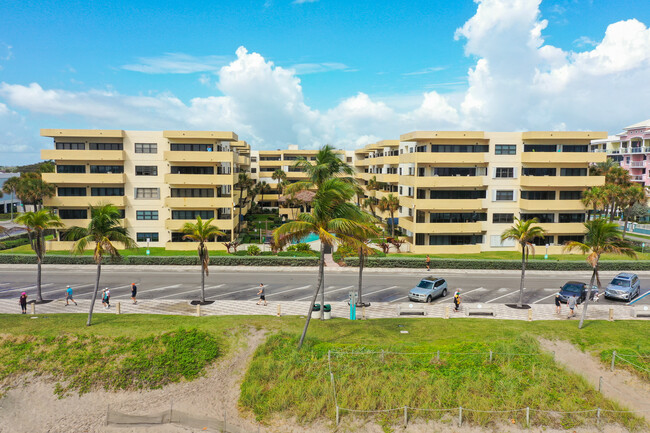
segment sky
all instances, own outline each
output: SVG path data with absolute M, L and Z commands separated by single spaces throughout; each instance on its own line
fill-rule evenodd
M 185 129 L 234 131 L 256 149 L 285 148 L 289 143 L 312 149 L 327 143 L 350 150 L 415 130 L 476 130 L 499 131 L 551 130 L 596 130 L 617 133 L 625 126 L 650 118 L 650 3 L 645 0 L 438 0 L 384 1 L 292 0 L 174 1 L 114 0 L 110 2 L 21 0 L 0 2 L 0 166 L 40 161 L 40 149 L 52 147 L 51 139 L 39 136 L 40 128 L 77 128 L 143 130 Z

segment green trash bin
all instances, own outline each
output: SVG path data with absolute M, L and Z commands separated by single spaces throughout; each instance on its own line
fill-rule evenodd
M 312 310 L 312 318 L 320 319 L 321 315 L 320 308 L 320 304 L 317 303 L 313 305 Z
M 325 320 L 331 319 L 331 305 L 329 304 L 325 304 L 323 309 L 324 317 Z

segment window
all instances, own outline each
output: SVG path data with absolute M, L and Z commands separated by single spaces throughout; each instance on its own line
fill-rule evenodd
M 72 143 L 56 142 L 54 147 L 58 150 L 85 150 L 85 143 Z
M 204 144 L 182 143 L 170 143 L 170 151 L 210 151 L 214 148 L 212 144 Z
M 487 221 L 487 213 L 482 213 L 473 212 L 469 213 L 429 213 L 429 223 L 451 223 L 468 222 Z
M 62 219 L 86 219 L 87 217 L 87 210 L 85 209 L 59 209 L 59 217 Z
M 193 242 L 189 239 L 183 239 L 186 233 L 178 232 L 171 232 L 171 242 Z M 231 230 L 222 230 L 225 234 L 225 236 L 217 236 L 210 239 L 210 241 L 225 242 L 230 241 L 231 237 Z
M 157 143 L 135 143 L 135 154 L 140 153 L 153 154 L 157 153 Z
M 255 156 L 251 156 L 250 160 L 252 161 L 250 162 L 257 162 L 257 157 Z
M 537 237 L 531 240 L 531 244 L 538 246 L 543 246 L 549 244 L 553 244 L 554 240 L 554 236 L 548 236 L 544 237 Z
M 91 165 L 90 168 L 90 173 L 108 174 L 113 173 L 123 173 L 124 171 L 124 167 L 119 165 Z
M 511 239 L 508 239 L 502 240 L 500 235 L 491 235 L 490 238 L 490 246 L 493 247 L 512 247 L 516 245 L 515 241 Z
M 158 188 L 135 188 L 135 199 L 159 199 L 160 197 L 160 189 Z
M 57 191 L 57 195 L 60 196 L 86 196 L 87 194 L 87 189 L 84 187 L 59 187 Z
M 493 215 L 493 223 L 513 223 L 514 219 L 514 214 L 510 213 L 496 213 L 494 214 Z
M 582 191 L 560 191 L 560 197 L 559 195 L 560 200 L 580 200 L 582 197 Z
M 559 244 L 563 244 L 567 242 L 575 241 L 580 242 L 584 242 L 584 236 L 582 235 L 561 235 L 559 236 L 558 237 L 558 242 Z
M 562 151 L 565 152 L 588 152 L 588 146 L 586 145 L 563 145 L 562 147 Z
M 478 199 L 482 199 L 486 198 L 486 190 L 430 190 L 429 199 L 442 199 L 459 200 Z M 421 189 L 417 191 L 427 192 Z M 427 198 L 423 196 L 417 198 Z
M 479 244 L 483 242 L 483 235 L 429 235 L 429 245 L 470 245 Z
M 135 166 L 135 172 L 136 176 L 157 176 L 157 166 Z
M 89 149 L 92 150 L 123 150 L 123 144 L 121 143 L 89 143 Z
M 136 219 L 139 220 L 158 220 L 158 211 L 156 210 L 139 210 L 137 211 L 136 212 Z
M 147 242 L 148 238 L 150 242 L 158 242 L 159 240 L 159 233 L 155 232 L 150 232 L 152 233 L 136 233 L 136 238 L 137 242 Z
M 498 155 L 515 155 L 516 153 L 516 145 L 497 145 L 499 144 L 495 145 L 495 154 Z
M 214 210 L 172 210 L 172 219 L 189 220 L 193 220 L 200 216 L 203 219 L 207 219 L 214 218 Z
M 495 177 L 498 178 L 513 178 L 514 176 L 514 169 L 512 168 L 506 168 L 498 167 L 496 168 Z
M 489 145 L 431 145 L 431 152 L 436 153 L 483 153 L 489 151 Z M 421 151 L 419 146 L 417 152 L 426 151 L 426 149 Z
M 510 190 L 498 190 L 496 191 L 495 200 L 498 201 L 513 201 L 514 197 L 514 191 Z
M 459 168 L 451 167 L 434 167 L 434 176 L 477 176 L 477 167 L 457 167 Z
M 120 187 L 91 187 L 91 196 L 124 196 L 124 188 Z
M 527 145 L 525 143 L 524 148 L 524 152 L 556 152 L 557 150 L 557 146 L 555 145 L 541 145 L 543 144 Z
M 559 216 L 559 222 L 562 223 L 581 223 L 585 222 L 585 214 L 583 213 L 560 213 Z
M 555 200 L 555 195 L 556 197 L 555 191 L 527 191 L 521 190 L 521 198 L 529 200 Z
M 210 175 L 214 174 L 214 167 L 210 166 L 171 166 L 171 174 L 206 174 Z
M 171 191 L 171 196 L 174 197 L 214 197 L 214 189 L 206 188 L 173 188 Z
M 523 221 L 530 220 L 536 218 L 537 218 L 540 223 L 553 223 L 554 221 L 554 214 L 552 213 L 522 213 L 521 216 L 521 220 Z
M 560 171 L 560 175 L 563 176 L 587 176 L 587 168 L 561 168 Z
M 542 168 L 524 167 L 522 171 L 522 175 L 525 176 L 556 176 L 556 168 Z
M 260 161 L 280 161 L 282 157 L 278 156 L 260 156 Z
M 425 245 L 425 234 L 423 233 L 416 233 L 415 236 L 416 245 Z
M 85 165 L 56 165 L 57 173 L 85 173 L 86 169 Z
M 253 174 L 257 173 L 257 168 L 253 167 L 252 169 L 251 167 L 251 173 Z

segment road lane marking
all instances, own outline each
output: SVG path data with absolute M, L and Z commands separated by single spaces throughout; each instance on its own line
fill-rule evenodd
M 355 286 L 350 286 L 339 289 L 333 290 L 329 290 L 337 286 L 329 286 L 329 287 L 325 289 L 325 293 L 327 294 L 336 292 L 342 290 L 349 289 Z M 294 300 L 295 301 L 302 301 L 307 300 L 313 298 L 313 294 L 311 295 Z
M 626 305 L 632 305 L 638 301 L 644 298 L 649 295 L 650 295 L 650 291 L 649 291 L 644 294 L 639 296 L 637 296 L 637 298 L 632 301 L 631 301 Z
M 370 292 L 364 292 L 363 295 L 364 298 L 369 295 L 382 292 L 388 290 L 399 288 L 399 286 L 390 286 L 390 287 L 379 290 L 374 291 Z
M 408 296 L 402 296 L 404 297 L 400 297 L 391 301 L 388 302 L 390 303 L 396 302 L 403 299 L 408 299 Z
M 512 292 L 498 297 L 485 302 L 485 303 L 489 303 L 502 298 L 509 296 L 513 294 L 515 294 L 519 292 L 519 290 L 517 290 Z
M 275 292 L 265 293 L 265 297 L 281 294 L 298 290 L 302 290 L 311 287 L 311 285 L 306 285 L 308 286 L 304 286 L 296 288 L 285 290 L 279 292 Z M 255 301 L 259 300 L 259 296 L 258 296 L 253 299 L 250 301 Z M 258 290 L 259 292 L 259 286 L 257 286 Z
M 200 287 L 196 287 L 191 289 L 190 289 L 180 292 L 174 293 L 172 294 L 159 297 L 156 299 L 163 299 L 181 296 L 182 295 L 193 292 L 200 292 Z M 225 285 L 226 284 L 218 284 L 220 285 L 210 286 L 205 288 L 206 291 L 212 289 L 220 288 L 221 287 Z
M 469 293 L 471 293 L 477 291 L 482 291 L 486 290 L 485 288 L 481 287 L 475 289 L 464 292 L 463 293 L 461 289 L 461 298 Z M 449 301 L 453 301 L 453 295 L 450 297 L 445 297 L 444 299 L 434 302 L 437 304 Z M 448 290 L 448 294 L 449 296 L 449 292 Z
M 234 291 L 223 293 L 211 296 L 212 297 L 214 298 L 215 297 L 227 296 L 228 295 L 240 293 L 246 291 L 251 291 L 257 289 L 259 290 L 259 286 L 253 286 L 255 287 L 241 289 Z M 258 299 L 260 298 L 255 298 Z
M 536 301 L 532 302 L 532 304 L 535 304 L 543 300 L 556 296 L 557 293 L 554 293 L 554 294 L 547 296 L 543 298 L 539 299 Z

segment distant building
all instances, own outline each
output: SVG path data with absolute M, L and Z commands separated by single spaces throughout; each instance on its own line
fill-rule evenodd
M 3 197 L 0 198 L 0 213 L 11 213 L 11 206 L 15 207 L 14 208 L 14 213 L 21 210 L 21 206 L 22 204 L 18 198 L 14 194 L 10 193 L 4 193 Z M 0 173 L 0 190 L 3 187 L 5 182 L 10 178 L 19 176 L 19 173 Z

